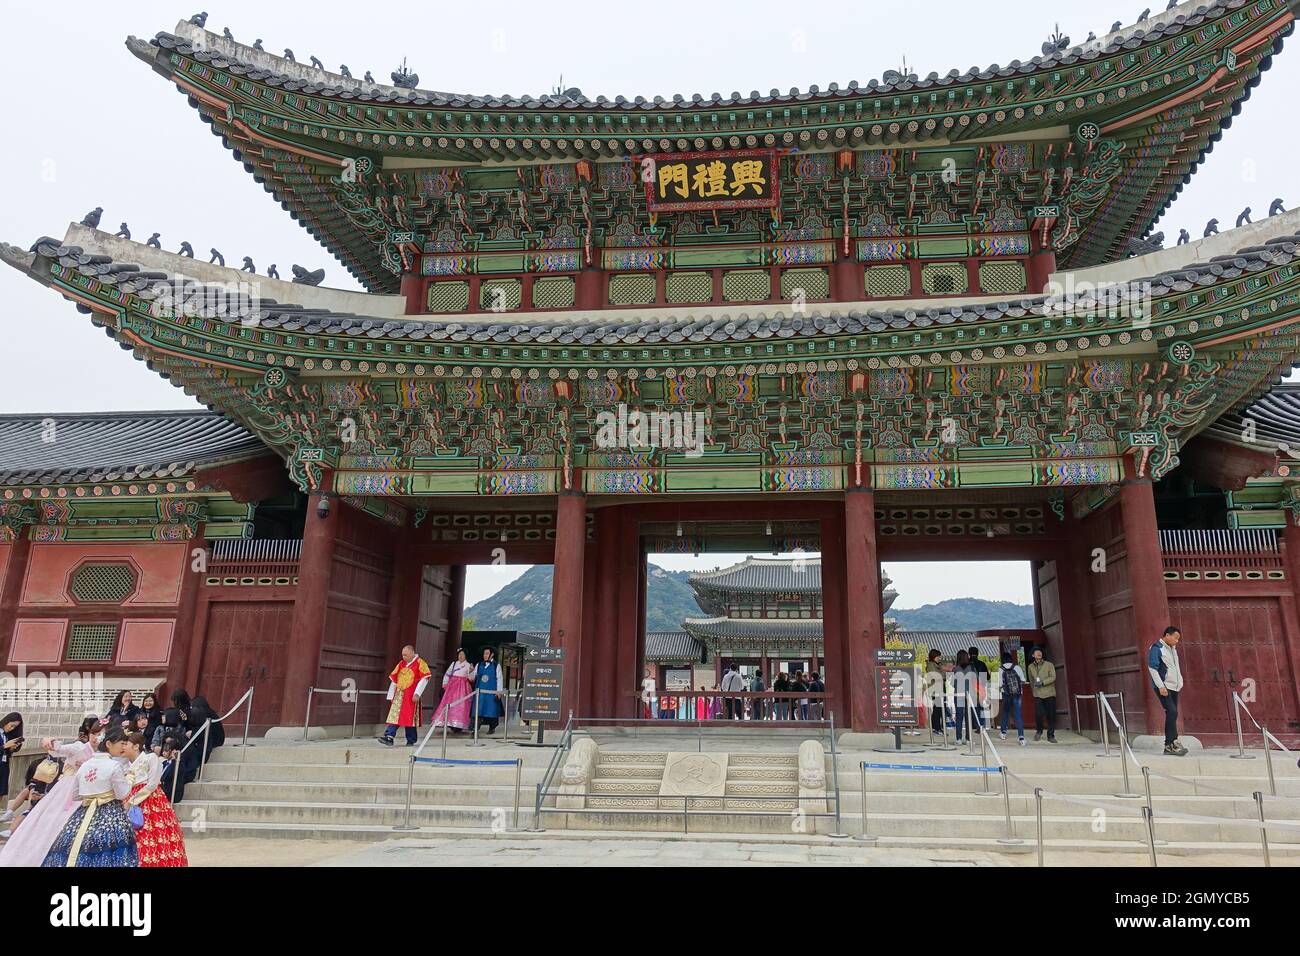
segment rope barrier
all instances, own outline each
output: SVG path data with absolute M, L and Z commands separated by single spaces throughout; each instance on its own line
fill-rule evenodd
M 1279 827 L 1300 830 L 1300 821 L 1271 820 L 1266 823 L 1253 819 L 1214 817 L 1169 810 L 1161 810 L 1160 815 L 1162 819 L 1178 819 L 1194 822 L 1221 825 L 1232 825 L 1249 826 L 1259 829 L 1271 829 Z M 1129 811 L 1134 807 L 1130 804 L 1113 803 L 1103 800 L 1088 800 L 1078 797 L 1071 797 L 1033 784 L 1008 770 L 1008 775 L 1025 786 L 1032 792 L 1036 789 L 1060 801 L 1094 809 L 1098 808 Z M 1249 799 L 1239 794 L 1229 794 L 1239 799 Z
M 877 763 L 863 762 L 863 766 L 870 769 L 951 772 L 965 772 L 984 773 L 988 772 L 986 768 L 978 767 L 938 765 Z

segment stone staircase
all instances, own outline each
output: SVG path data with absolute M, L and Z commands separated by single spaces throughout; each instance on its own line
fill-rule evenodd
M 600 810 L 659 810 L 680 812 L 683 800 L 660 794 L 669 752 L 602 750 L 590 786 L 590 792 L 598 795 L 587 798 L 587 807 Z M 723 798 L 693 797 L 690 801 L 691 810 L 720 807 L 729 810 L 758 810 L 791 811 L 798 805 L 798 768 L 796 755 L 781 753 L 729 754 Z M 574 814 L 570 826 L 580 826 L 579 814 Z M 783 797 L 787 799 L 757 799 L 760 797 Z
M 201 782 L 190 783 L 177 813 L 194 837 L 253 836 L 379 840 L 424 835 L 505 835 L 514 822 L 515 766 L 416 767 L 410 831 L 393 829 L 403 824 L 409 751 L 358 741 L 295 745 L 267 743 L 218 749 Z M 541 821 L 549 836 L 605 834 L 660 839 L 677 834 L 743 834 L 790 841 L 822 840 L 835 829 L 835 818 L 814 815 L 823 807 L 833 813 L 835 767 L 824 758 L 828 802 L 804 799 L 806 814 L 800 814 L 798 741 L 781 739 L 748 746 L 744 752 L 707 753 L 725 763 L 725 783 L 716 798 L 694 797 L 689 818 L 683 819 L 681 800 L 662 791 L 669 754 L 687 750 L 682 741 L 615 740 L 598 751 L 586 789 L 591 794 L 583 810 L 557 809 L 554 796 L 547 798 Z M 980 773 L 869 770 L 864 794 L 858 762 L 974 765 L 978 761 L 960 753 L 936 751 L 900 756 L 863 751 L 839 754 L 838 775 L 842 797 L 840 830 L 859 835 L 866 806 L 866 830 L 883 846 L 1009 849 L 1000 778 L 990 773 L 988 796 Z M 1048 798 L 1044 805 L 1044 833 L 1049 855 L 1052 850 L 1144 850 L 1143 799 L 1115 797 L 1123 787 L 1118 758 L 1097 758 L 1094 744 L 1014 750 L 1002 756 L 1021 779 L 1011 786 L 1012 838 L 1032 850 L 1036 831 L 1034 785 L 1084 801 L 1083 805 Z M 1259 854 L 1259 829 L 1242 823 L 1257 817 L 1252 791 L 1269 792 L 1262 760 L 1235 761 L 1224 754 L 1195 752 L 1184 759 L 1141 754 L 1143 764 L 1192 782 L 1151 777 L 1160 853 L 1219 851 Z M 492 741 L 485 748 L 457 748 L 450 755 L 484 761 L 522 758 L 519 827 L 532 828 L 534 794 L 554 751 Z M 1300 771 L 1280 754 L 1274 760 L 1279 796 L 1264 798 L 1267 820 L 1300 822 Z M 1274 858 L 1300 855 L 1300 829 L 1272 828 L 1267 833 Z M 1190 822 L 1167 816 L 1174 811 L 1214 819 Z M 1141 774 L 1131 774 L 1133 793 L 1142 793 Z

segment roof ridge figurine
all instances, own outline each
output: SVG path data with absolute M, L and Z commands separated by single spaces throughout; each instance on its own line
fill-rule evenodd
M 131 234 L 128 225 L 125 221 L 120 224 L 119 230 L 114 235 L 118 238 L 122 238 L 127 240 L 131 240 Z
M 103 212 L 103 207 L 95 207 L 93 210 L 86 214 L 80 222 L 80 224 L 95 229 L 99 226 Z
M 310 272 L 300 265 L 294 264 L 292 270 L 294 276 L 292 283 L 314 286 L 320 285 L 323 281 L 326 271 L 322 268 Z

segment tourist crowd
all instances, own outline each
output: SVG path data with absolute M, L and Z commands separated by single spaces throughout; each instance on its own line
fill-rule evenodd
M 0 820 L 8 826 L 0 834 L 6 841 L 0 852 L 0 866 L 187 866 L 183 835 L 173 807 L 212 750 L 225 742 L 221 722 L 206 700 L 177 689 L 164 709 L 153 693 L 145 696 L 137 707 L 130 691 L 119 692 L 104 716 L 90 715 L 82 721 L 74 740 L 43 739 L 44 758 L 32 762 L 17 793 L 9 797 L 9 761 L 23 744 L 22 717 L 17 711 L 0 719 L 0 785 L 6 804 Z M 207 724 L 206 744 L 201 734 Z

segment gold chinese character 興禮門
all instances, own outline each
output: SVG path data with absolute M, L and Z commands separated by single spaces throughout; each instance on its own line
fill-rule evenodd
M 740 160 L 732 164 L 731 196 L 737 196 L 744 192 L 746 186 L 751 186 L 756 194 L 762 195 L 767 182 L 763 174 L 763 165 L 761 160 Z
M 661 164 L 658 169 L 658 192 L 661 199 L 666 197 L 670 188 L 674 190 L 682 199 L 688 198 L 689 194 L 687 165 L 683 163 Z
M 693 189 L 699 197 L 704 198 L 729 195 L 726 180 L 726 164 L 720 160 L 707 163 L 696 163 L 692 184 Z

